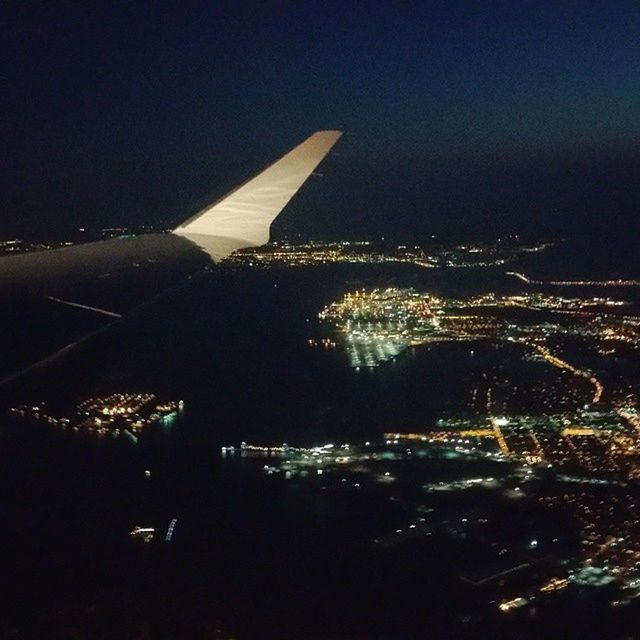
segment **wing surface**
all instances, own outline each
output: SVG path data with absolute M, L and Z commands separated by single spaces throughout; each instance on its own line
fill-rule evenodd
M 268 242 L 271 224 L 333 147 L 342 135 L 341 131 L 318 131 L 256 176 L 250 179 L 217 202 L 209 206 L 174 229 L 173 233 L 187 237 L 217 260 L 240 248 L 263 245 Z

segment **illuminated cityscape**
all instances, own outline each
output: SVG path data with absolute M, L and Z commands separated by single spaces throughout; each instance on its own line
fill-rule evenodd
M 551 364 L 585 378 L 594 386 L 593 402 L 598 402 L 602 393 L 601 384 L 589 372 L 579 370 L 553 354 L 543 342 L 561 338 L 574 337 L 598 339 L 609 343 L 624 342 L 634 345 L 637 341 L 640 317 L 614 312 L 627 306 L 625 302 L 608 298 L 567 298 L 537 293 L 500 296 L 491 293 L 464 299 L 447 299 L 428 293 L 419 293 L 411 288 L 348 292 L 342 300 L 330 304 L 319 313 L 319 318 L 330 323 L 341 332 L 352 367 L 373 366 L 392 358 L 408 347 L 435 342 L 488 340 L 516 343 L 524 346 Z M 540 312 L 529 319 L 508 312 L 521 309 Z
M 491 551 L 495 543 L 476 528 L 488 529 L 495 524 L 485 515 L 460 518 L 456 524 L 450 520 L 448 502 L 455 501 L 462 491 L 485 501 L 536 503 L 555 512 L 568 512 L 579 524 L 579 546 L 566 550 L 566 532 L 561 530 L 522 543 L 510 541 L 516 548 L 507 550 L 511 564 L 506 571 L 535 567 L 539 570 L 520 584 L 521 592 L 516 592 L 513 585 L 501 588 L 500 611 L 527 605 L 540 593 L 553 594 L 571 585 L 614 584 L 618 587 L 611 606 L 635 600 L 640 594 L 640 524 L 635 497 L 629 491 L 638 469 L 637 437 L 632 436 L 627 427 L 608 415 L 580 416 L 601 428 L 567 427 L 567 416 L 491 418 L 481 427 L 476 420 L 442 421 L 447 430 L 430 430 L 423 433 L 386 433 L 383 441 L 360 444 L 329 444 L 308 448 L 243 444 L 222 447 L 223 459 L 238 456 L 258 462 L 266 474 L 280 476 L 289 483 L 312 483 L 314 490 L 340 494 L 346 492 L 375 492 L 384 511 L 386 500 L 402 501 L 404 520 L 394 531 L 377 530 L 373 542 L 386 548 L 433 535 L 444 528 L 451 535 L 457 535 L 460 525 L 481 546 L 488 545 L 487 553 L 495 555 L 495 567 L 503 565 L 499 558 L 507 549 Z M 434 461 L 444 459 L 461 466 L 457 479 L 428 480 Z M 473 468 L 484 461 L 492 466 L 491 475 L 473 476 Z M 412 491 L 418 478 L 423 476 L 421 496 Z M 479 581 L 493 582 L 490 574 Z
M 146 426 L 156 423 L 170 425 L 183 410 L 185 404 L 181 401 L 169 401 L 158 403 L 156 396 L 152 394 L 122 394 L 118 393 L 105 397 L 87 399 L 79 404 L 72 415 L 68 417 L 53 417 L 45 403 L 29 406 L 24 405 L 10 409 L 13 415 L 26 420 L 34 420 L 75 432 L 87 433 L 102 437 L 108 435 L 116 436 L 123 434 L 137 442 L 136 435 Z
M 5 2 L 0 10 L 3 91 L 0 112 L 0 492 L 4 595 L 0 600 L 0 640 L 640 640 L 640 92 L 640 3 L 636 2 L 208 2 L 26 2 Z
M 366 443 L 329 444 L 312 447 L 240 445 L 222 448 L 223 459 L 236 456 L 261 462 L 264 472 L 294 483 L 311 483 L 316 491 L 343 491 L 379 492 L 380 510 L 388 509 L 384 500 L 401 501 L 405 520 L 395 529 L 378 528 L 371 534 L 373 542 L 385 548 L 436 535 L 443 529 L 450 535 L 474 539 L 495 557 L 494 568 L 476 578 L 475 570 L 462 569 L 459 577 L 477 586 L 494 584 L 498 577 L 514 574 L 513 582 L 501 580 L 499 590 L 490 590 L 501 613 L 531 608 L 540 597 L 548 598 L 572 589 L 612 587 L 610 607 L 626 606 L 640 595 L 640 526 L 635 483 L 640 474 L 640 422 L 637 395 L 629 393 L 629 378 L 622 383 L 606 371 L 606 363 L 621 349 L 633 354 L 640 340 L 634 302 L 608 297 L 572 297 L 536 292 L 505 295 L 490 293 L 454 298 L 408 289 L 389 288 L 352 291 L 319 312 L 319 322 L 334 329 L 334 338 L 310 339 L 310 346 L 344 350 L 353 369 L 388 367 L 389 361 L 405 357 L 411 349 L 468 342 L 472 359 L 483 342 L 499 346 L 502 359 L 518 359 L 524 367 L 550 366 L 549 379 L 541 387 L 522 390 L 508 381 L 499 388 L 486 378 L 465 391 L 464 416 L 447 415 L 418 432 L 390 431 Z M 482 501 L 516 501 L 520 504 L 536 504 L 553 513 L 567 513 L 577 525 L 577 543 L 568 549 L 565 531 L 555 530 L 550 538 L 536 533 L 526 544 L 510 540 L 502 549 L 476 529 L 490 527 L 491 518 L 484 514 L 452 523 L 443 501 L 463 493 L 483 495 Z M 448 479 L 429 478 L 434 461 L 444 459 L 461 465 L 459 473 Z M 494 465 L 488 474 L 472 475 L 481 463 Z M 423 496 L 415 495 L 416 482 L 421 486 Z M 599 364 L 590 369 L 586 355 Z M 582 364 L 571 364 L 570 353 Z
M 540 252 L 555 246 L 550 242 L 543 242 L 532 244 L 524 244 L 517 238 L 508 237 L 492 243 L 478 243 L 436 247 L 429 249 L 418 246 L 398 245 L 392 248 L 387 247 L 368 241 L 316 242 L 304 243 L 274 242 L 261 247 L 239 250 L 227 258 L 227 262 L 255 267 L 278 266 L 306 266 L 337 263 L 352 263 L 375 264 L 402 263 L 428 268 L 448 267 L 453 268 L 476 268 L 501 266 L 515 261 L 520 257 L 527 254 Z
M 409 422 L 400 404 L 385 417 L 384 428 L 365 426 L 366 438 L 343 437 L 334 441 L 292 433 L 288 443 L 274 444 L 268 434 L 242 442 L 228 436 L 218 459 L 227 484 L 252 482 L 257 496 L 270 494 L 273 509 L 284 499 L 315 506 L 320 499 L 326 513 L 337 514 L 344 508 L 357 514 L 351 534 L 377 562 L 419 549 L 441 549 L 452 587 L 473 600 L 478 616 L 497 615 L 508 624 L 570 600 L 602 598 L 607 611 L 631 610 L 640 595 L 640 516 L 636 486 L 640 473 L 640 381 L 626 363 L 637 362 L 640 320 L 636 299 L 625 289 L 587 295 L 555 293 L 547 288 L 502 292 L 476 287 L 463 295 L 428 287 L 364 286 L 346 291 L 332 301 L 323 288 L 313 296 L 315 313 L 293 337 L 307 361 L 347 373 L 359 385 L 386 379 L 399 369 L 434 358 L 459 368 L 459 378 L 449 390 L 428 400 L 438 417 Z M 130 392 L 88 396 L 69 411 L 56 399 L 14 406 L 9 414 L 22 429 L 38 424 L 53 432 L 90 435 L 92 441 L 120 442 L 146 453 L 162 436 L 183 438 L 193 420 L 183 401 L 163 400 L 154 394 Z M 134 510 L 121 534 L 135 558 L 150 553 L 180 553 L 182 537 L 190 534 L 190 517 L 172 505 L 157 514 L 148 509 Z M 322 257 L 268 260 L 256 271 L 244 254 L 224 261 L 229 274 L 252 270 L 265 280 L 281 273 L 296 279 L 299 267 L 332 263 L 346 269 L 360 260 Z M 153 487 L 167 473 L 142 452 L 141 487 Z M 388 264 L 365 253 L 364 267 Z M 301 424 L 309 424 L 306 412 L 300 413 Z

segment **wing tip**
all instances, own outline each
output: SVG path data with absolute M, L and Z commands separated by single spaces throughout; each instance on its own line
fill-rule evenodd
M 318 164 L 326 157 L 343 134 L 342 130 L 317 130 L 283 156 L 260 173 L 254 176 L 222 198 L 181 223 L 171 232 L 181 235 L 209 235 L 217 237 L 240 238 L 254 246 L 268 242 L 269 229 L 270 225 L 295 193 L 299 190 Z M 265 196 L 259 193 L 246 195 L 247 190 L 273 172 L 276 184 L 281 193 L 280 202 L 273 202 L 273 195 L 272 191 Z M 232 211 L 233 217 L 227 210 L 220 216 L 221 208 L 229 206 L 236 199 L 244 206 L 248 202 L 246 216 L 253 229 L 239 228 L 244 223 L 242 211 Z M 284 167 L 288 167 L 291 173 L 291 179 L 289 184 L 283 182 L 282 172 Z M 256 205 L 260 205 L 260 198 L 264 199 L 263 211 L 256 216 Z M 217 211 L 218 219 L 214 221 L 212 215 Z M 246 238 L 244 234 L 248 231 L 252 232 Z M 278 182 L 286 184 L 278 186 Z

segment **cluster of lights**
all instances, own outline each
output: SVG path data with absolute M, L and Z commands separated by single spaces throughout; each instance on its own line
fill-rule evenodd
M 516 259 L 524 253 L 541 251 L 552 245 L 544 243 L 529 246 L 517 244 L 504 244 L 499 239 L 496 243 L 486 244 L 479 243 L 431 250 L 427 253 L 419 246 L 409 247 L 405 245 L 398 245 L 394 250 L 376 249 L 371 242 L 312 242 L 299 244 L 287 243 L 271 243 L 263 247 L 240 250 L 225 260 L 229 262 L 245 264 L 252 267 L 273 265 L 302 266 L 336 263 L 384 263 L 401 262 L 427 268 L 444 266 L 458 268 L 470 268 L 493 267 L 503 265 Z
M 10 412 L 19 417 L 33 419 L 76 432 L 86 432 L 101 436 L 109 434 L 118 435 L 122 433 L 129 436 L 132 441 L 137 442 L 135 433 L 140 431 L 147 425 L 158 422 L 169 424 L 184 407 L 183 401 L 169 401 L 154 405 L 155 394 L 114 394 L 101 398 L 90 398 L 77 405 L 75 415 L 68 417 L 53 417 L 43 405 L 14 407 Z
M 514 609 L 520 608 L 528 604 L 528 600 L 522 597 L 518 597 L 513 599 L 500 602 L 498 606 L 501 611 L 506 612 L 510 611 Z
M 541 341 L 557 335 L 571 335 L 602 340 L 617 340 L 630 343 L 640 342 L 640 319 L 603 312 L 603 308 L 618 307 L 627 303 L 607 298 L 568 298 L 537 293 L 504 296 L 488 293 L 462 299 L 444 298 L 428 293 L 420 293 L 412 289 L 387 288 L 346 293 L 341 300 L 330 303 L 319 314 L 320 320 L 328 322 L 344 336 L 343 343 L 352 367 L 373 367 L 394 358 L 408 347 L 432 342 L 490 340 L 497 342 L 509 342 L 523 345 L 555 366 L 587 379 L 595 387 L 592 402 L 600 402 L 604 390 L 601 383 L 592 373 L 573 366 L 552 353 Z M 536 311 L 545 311 L 564 315 L 570 324 L 508 322 L 498 313 L 512 307 L 520 307 Z
M 442 457 L 442 448 L 456 454 L 465 453 L 479 457 L 491 441 L 495 447 L 490 457 L 497 462 L 516 461 L 520 466 L 507 465 L 499 476 L 461 478 L 422 485 L 423 491 L 433 497 L 466 490 L 497 491 L 508 498 L 529 499 L 540 489 L 535 480 L 549 477 L 556 466 L 554 490 L 545 484 L 544 494 L 538 498 L 545 506 L 572 510 L 580 527 L 583 552 L 568 565 L 566 575 L 547 578 L 545 582 L 530 585 L 522 595 L 498 602 L 498 607 L 505 613 L 529 604 L 540 594 L 550 595 L 564 590 L 571 584 L 594 586 L 615 582 L 629 592 L 625 597 L 634 597 L 640 591 L 640 511 L 633 496 L 627 493 L 627 482 L 597 475 L 601 471 L 611 471 L 611 451 L 600 442 L 614 436 L 615 428 L 624 429 L 616 414 L 590 411 L 580 417 L 592 417 L 593 426 L 573 426 L 566 415 L 556 416 L 549 420 L 539 416 L 503 416 L 490 418 L 488 427 L 421 433 L 388 432 L 382 443 L 348 444 L 329 444 L 316 447 L 260 446 L 243 443 L 239 449 L 243 455 L 274 457 L 277 461 L 263 468 L 268 475 L 282 473 L 286 477 L 316 477 L 323 488 L 360 490 L 368 477 L 372 483 L 397 487 L 403 468 L 394 466 L 404 461 Z M 384 548 L 403 543 L 413 538 L 432 536 L 433 524 L 426 525 L 424 517 L 376 538 L 375 542 Z M 535 430 L 544 454 L 544 477 L 526 464 L 522 435 Z M 574 476 L 562 471 L 563 463 L 573 463 L 586 453 L 579 453 L 578 440 L 596 445 L 592 452 L 596 466 L 587 468 L 594 474 Z M 527 554 L 544 552 L 545 546 L 537 537 L 527 541 Z M 498 428 L 508 442 L 509 456 L 501 452 L 494 432 Z M 558 457 L 552 466 L 546 462 L 553 455 Z M 573 446 L 559 444 L 569 440 L 576 442 Z M 457 420 L 458 427 L 467 425 L 465 420 Z M 468 518 L 464 517 L 460 526 L 466 526 Z M 523 484 L 532 487 L 525 491 Z
M 636 464 L 639 435 L 637 431 L 640 421 L 634 408 L 625 407 L 614 411 L 584 410 L 577 414 L 568 413 L 553 415 L 515 415 L 485 418 L 487 424 L 478 424 L 479 418 L 440 420 L 438 425 L 450 428 L 424 432 L 392 432 L 383 434 L 387 444 L 396 444 L 401 441 L 438 442 L 476 453 L 495 454 L 496 449 L 505 458 L 533 467 L 581 468 L 594 473 L 610 472 L 614 471 L 628 477 L 635 477 L 639 471 Z M 620 415 L 636 420 L 636 425 L 630 426 Z
M 626 279 L 600 280 L 553 280 L 545 281 L 533 279 L 520 272 L 508 272 L 508 275 L 511 275 L 528 284 L 542 285 L 563 286 L 588 286 L 611 287 L 619 287 L 640 286 L 640 280 Z

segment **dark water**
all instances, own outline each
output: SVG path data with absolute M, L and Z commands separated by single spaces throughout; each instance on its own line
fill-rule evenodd
M 125 439 L 96 441 L 43 426 L 5 421 L 2 431 L 0 493 L 6 514 L 2 529 L 5 575 L 12 592 L 4 602 L 4 632 L 14 637 L 87 638 L 393 638 L 434 637 L 523 637 L 521 622 L 511 627 L 487 613 L 486 602 L 460 584 L 455 558 L 462 552 L 459 544 L 444 536 L 428 544 L 378 555 L 370 547 L 371 536 L 394 526 L 394 513 L 372 494 L 361 498 L 327 496 L 312 488 L 288 486 L 261 473 L 258 465 L 221 459 L 220 445 L 240 442 L 311 444 L 330 440 L 355 442 L 379 437 L 383 431 L 423 428 L 455 403 L 481 368 L 464 345 L 405 353 L 397 361 L 371 371 L 353 372 L 341 350 L 310 350 L 306 339 L 323 334 L 315 319 L 320 308 L 349 289 L 372 286 L 413 286 L 452 296 L 487 290 L 515 291 L 519 284 L 495 271 L 443 273 L 406 267 L 339 266 L 316 269 L 262 271 L 215 269 L 168 293 L 43 369 L 30 374 L 2 390 L 2 404 L 44 399 L 62 411 L 88 396 L 123 391 L 146 391 L 185 401 L 185 415 L 170 428 L 149 428 L 136 447 Z M 133 525 L 154 524 L 161 538 L 171 518 L 179 519 L 173 544 L 133 545 L 127 536 Z

